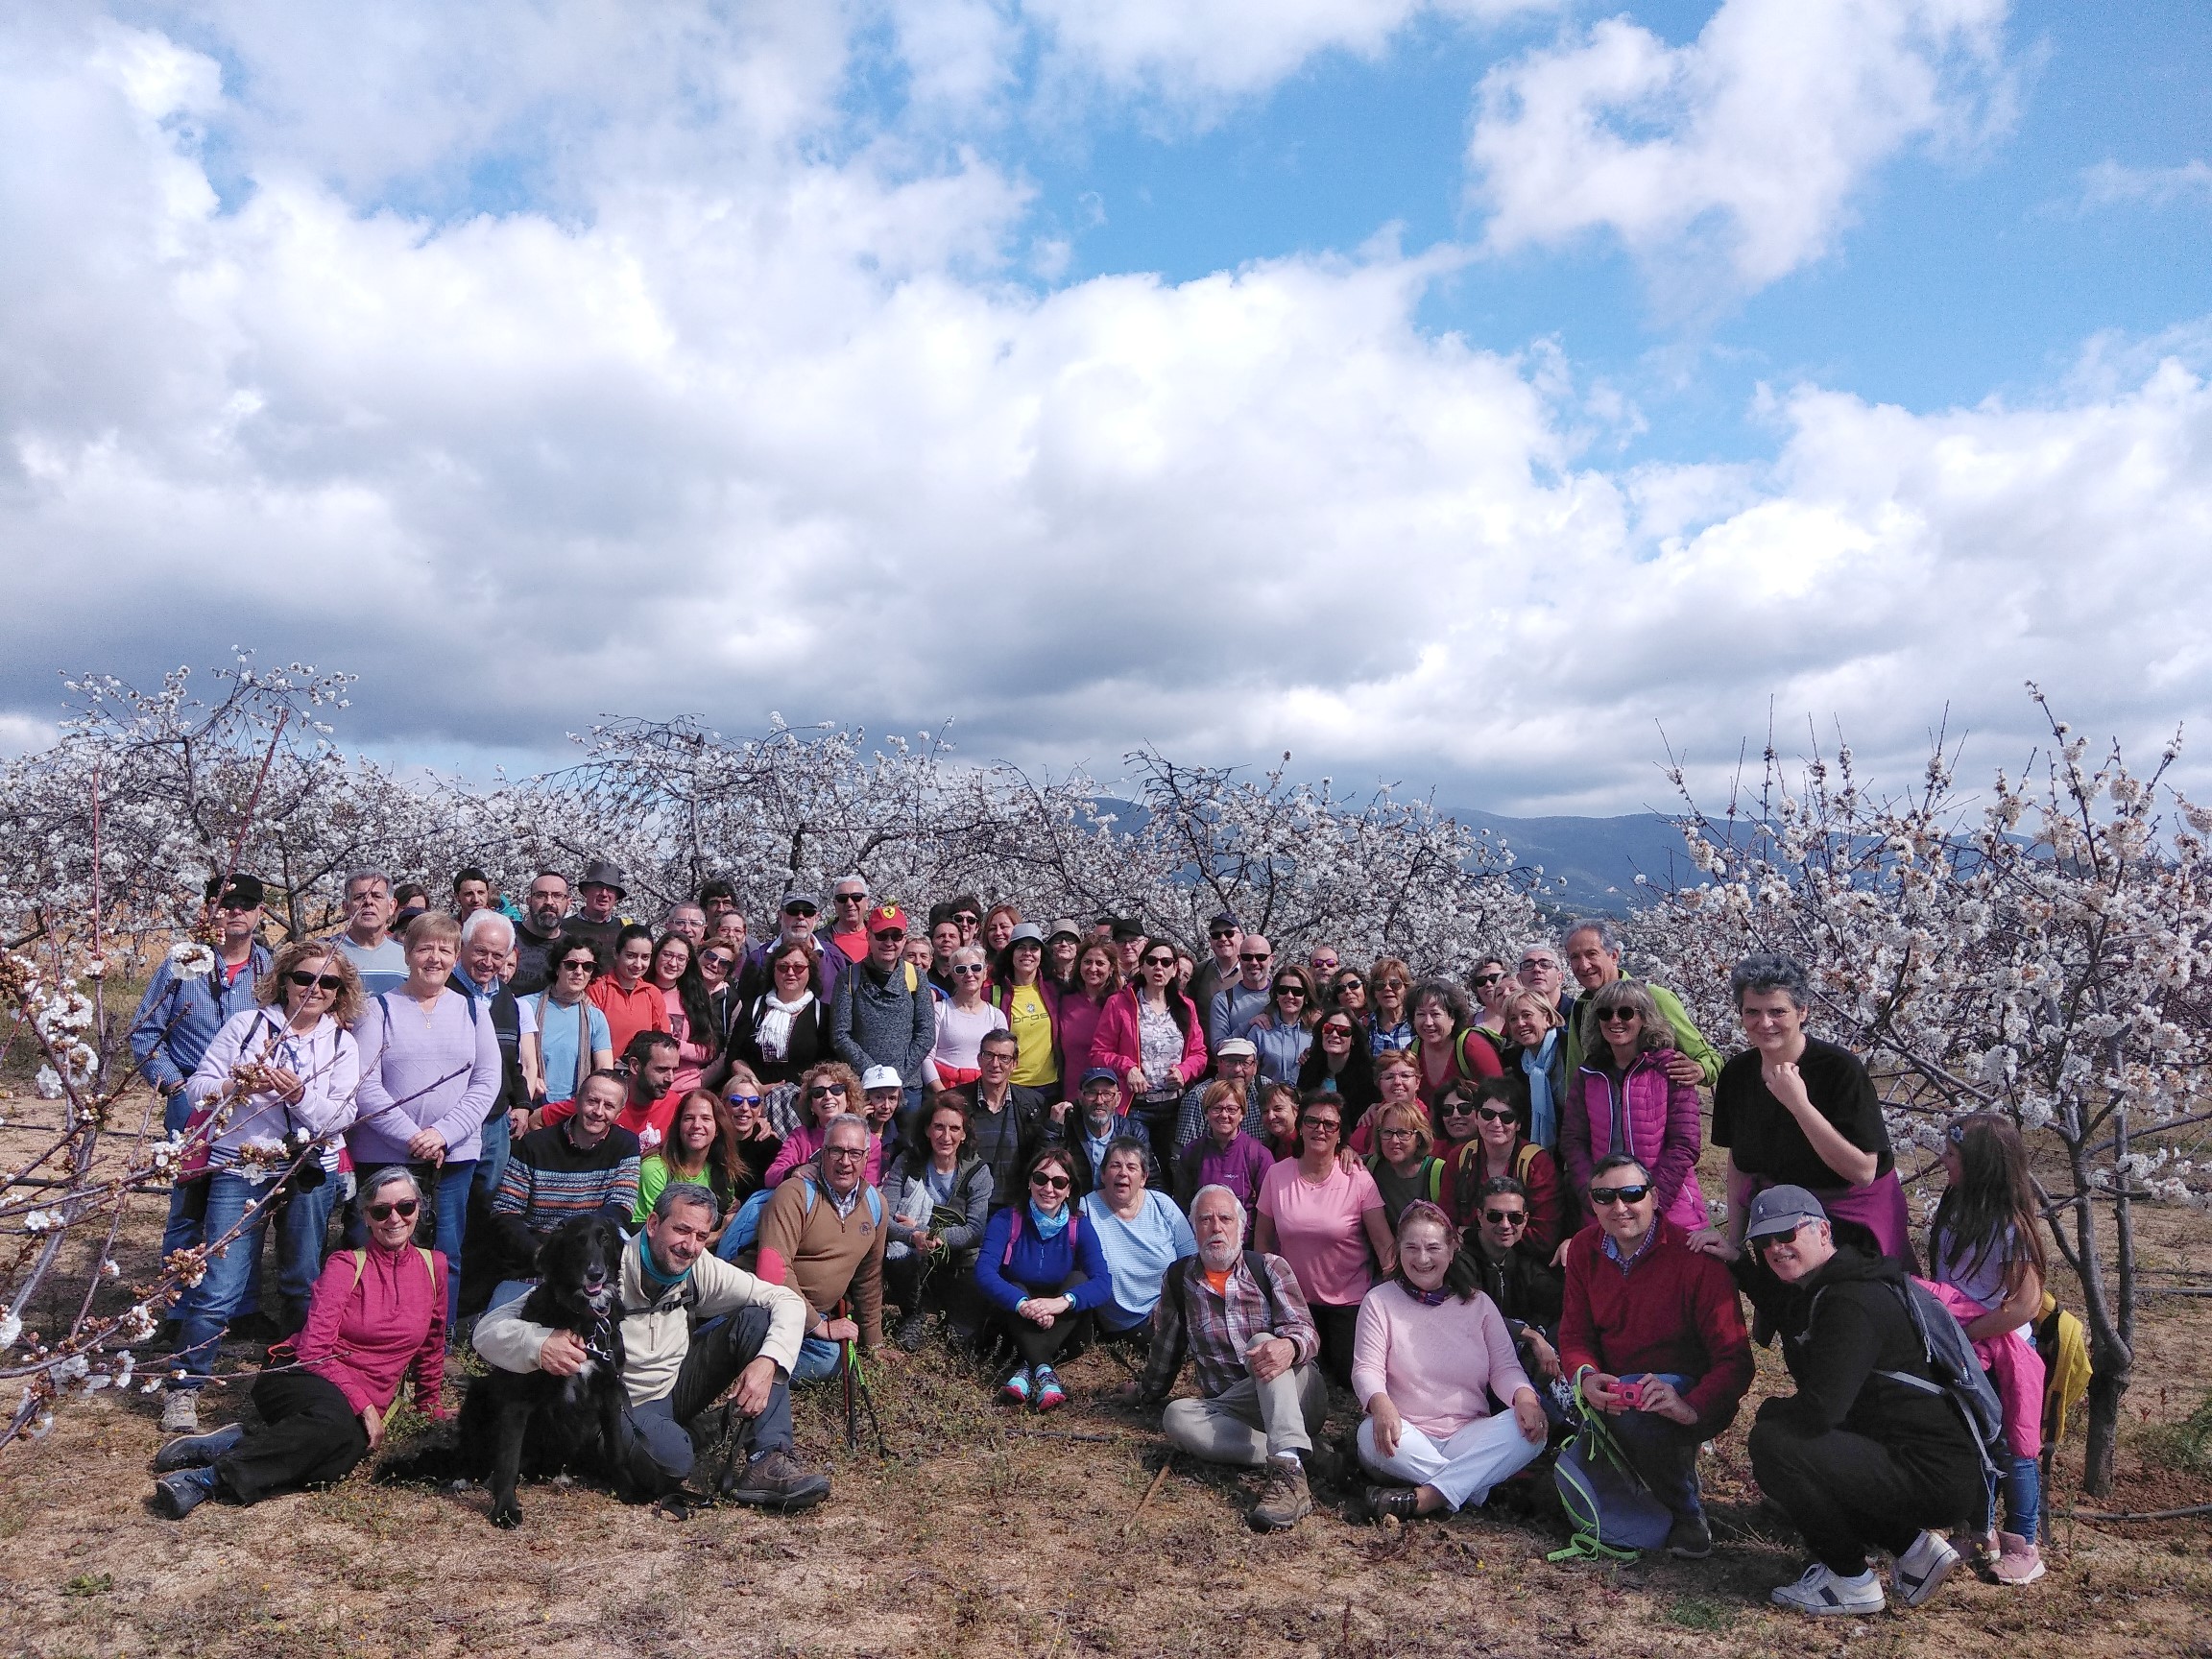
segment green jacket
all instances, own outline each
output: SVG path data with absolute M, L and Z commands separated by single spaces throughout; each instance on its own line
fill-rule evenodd
M 1716 1087 L 1722 1061 L 1693 1022 L 1677 996 L 1653 982 L 1636 980 L 1632 975 L 1622 974 L 1623 982 L 1639 984 L 1650 996 L 1673 1033 L 1673 1048 L 1698 1062 L 1707 1090 Z M 1572 1083 L 1581 1064 L 1584 1051 L 1585 1029 L 1594 994 L 1585 992 L 1578 997 L 1565 1033 L 1564 1076 Z

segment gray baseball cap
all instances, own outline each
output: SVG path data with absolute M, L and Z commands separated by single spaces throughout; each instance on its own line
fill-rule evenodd
M 1765 1189 L 1752 1201 L 1745 1234 L 1746 1239 L 1791 1232 L 1805 1221 L 1827 1221 L 1829 1217 L 1818 1200 L 1805 1189 L 1789 1184 Z

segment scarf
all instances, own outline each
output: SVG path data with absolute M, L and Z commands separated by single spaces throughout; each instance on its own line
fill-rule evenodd
M 1442 1285 L 1431 1290 L 1423 1290 L 1412 1285 L 1410 1281 L 1403 1281 L 1404 1286 L 1409 1295 L 1420 1304 L 1427 1307 L 1439 1307 L 1452 1298 L 1452 1292 Z
M 788 1046 L 794 1020 L 815 999 L 811 991 L 803 992 L 798 999 L 785 1003 L 772 991 L 762 997 L 756 1036 L 763 1059 L 771 1063 L 782 1063 Z
M 661 1270 L 649 1244 L 641 1240 L 638 1245 L 641 1273 L 644 1283 L 655 1294 L 656 1303 L 670 1290 L 682 1285 L 691 1272 L 689 1267 L 672 1275 Z
M 1028 1203 L 1029 1219 L 1041 1238 L 1048 1238 L 1056 1237 L 1065 1229 L 1070 1218 L 1070 1208 L 1064 1204 L 1057 1214 L 1049 1219 L 1040 1212 L 1034 1200 Z
M 1550 1069 L 1560 1044 L 1560 1029 L 1553 1028 L 1547 1031 L 1543 1042 L 1536 1050 L 1522 1050 L 1521 1063 L 1528 1089 L 1530 1116 L 1530 1140 L 1539 1145 L 1549 1148 L 1557 1145 L 1557 1108 L 1552 1096 Z

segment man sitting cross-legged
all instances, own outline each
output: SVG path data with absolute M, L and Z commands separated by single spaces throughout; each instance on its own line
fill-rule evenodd
M 697 1455 L 691 1426 L 735 1382 L 734 1409 L 751 1424 L 751 1454 L 746 1468 L 720 1495 L 733 1501 L 789 1512 L 809 1506 L 829 1495 L 828 1477 L 804 1466 L 793 1457 L 788 1379 L 807 1315 L 798 1292 L 763 1281 L 709 1254 L 706 1245 L 719 1219 L 717 1201 L 706 1187 L 681 1183 L 664 1187 L 642 1232 L 623 1249 L 619 1281 L 626 1398 L 616 1456 L 630 1484 L 650 1491 L 668 1491 L 689 1476 Z M 512 1371 L 541 1370 L 554 1377 L 573 1376 L 593 1358 L 578 1336 L 522 1320 L 522 1301 L 490 1310 L 476 1325 L 471 1343 L 488 1363 Z
M 1315 1362 L 1320 1339 L 1294 1272 L 1281 1257 L 1243 1250 L 1246 1219 L 1242 1204 L 1226 1187 L 1207 1186 L 1193 1197 L 1190 1216 L 1199 1253 L 1169 1267 L 1154 1318 L 1151 1358 L 1142 1381 L 1123 1385 L 1123 1398 L 1148 1403 L 1166 1399 L 1189 1355 L 1201 1394 L 1166 1403 L 1163 1429 L 1172 1445 L 1205 1461 L 1266 1467 L 1269 1479 L 1248 1520 L 1259 1530 L 1287 1529 L 1313 1509 L 1305 1464 L 1327 1415 L 1328 1388 Z

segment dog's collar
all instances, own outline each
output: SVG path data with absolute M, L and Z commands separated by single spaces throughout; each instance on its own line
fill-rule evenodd
M 613 1303 L 608 1310 L 594 1314 L 591 1330 L 585 1338 L 586 1352 L 590 1358 L 611 1367 L 616 1363 L 613 1350 L 614 1331 Z

